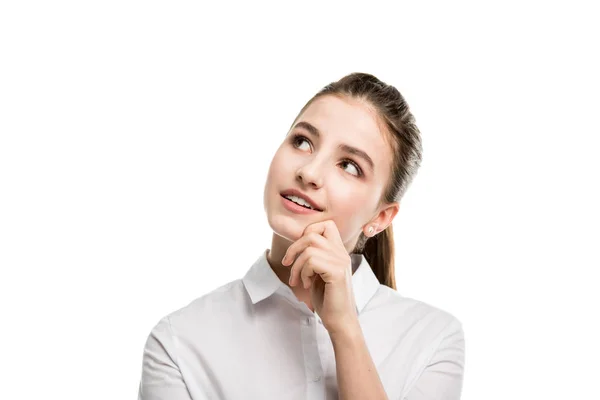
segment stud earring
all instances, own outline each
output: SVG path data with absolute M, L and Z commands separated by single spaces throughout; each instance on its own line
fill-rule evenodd
M 374 229 L 371 225 L 368 230 L 370 236 L 373 232 L 374 230 Z

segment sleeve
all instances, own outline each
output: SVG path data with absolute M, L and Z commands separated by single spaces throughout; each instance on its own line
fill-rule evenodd
M 414 385 L 402 400 L 460 400 L 463 382 L 465 355 L 465 344 L 463 328 L 461 323 L 455 319 L 446 330 L 446 333 L 437 350 L 433 355 L 422 373 Z
M 151 331 L 148 337 L 143 351 L 142 374 L 139 385 L 138 400 L 191 400 L 191 397 L 182 377 L 180 370 L 177 364 L 177 359 L 173 337 L 170 323 L 168 315 L 160 320 L 157 324 Z

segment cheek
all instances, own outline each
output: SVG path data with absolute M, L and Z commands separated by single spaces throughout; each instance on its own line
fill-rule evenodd
M 331 198 L 330 206 L 334 211 L 330 216 L 334 221 L 338 227 L 343 238 L 354 234 L 355 230 L 360 229 L 360 225 L 364 217 L 359 206 L 361 204 L 365 204 L 366 199 L 356 193 L 341 193 L 337 192 L 335 197 Z
M 290 169 L 290 161 L 292 161 L 291 155 L 287 149 L 283 148 L 279 148 L 275 154 L 271 163 L 271 168 L 276 172 L 282 172 Z
M 271 195 L 279 190 L 286 188 L 291 184 L 293 184 L 293 167 L 290 162 L 284 151 L 280 149 L 275 154 L 270 164 L 267 174 L 265 185 L 264 194 L 267 196 Z
M 267 180 L 270 182 L 277 181 L 280 176 L 284 174 L 283 170 L 286 166 L 281 155 L 278 151 L 275 155 L 272 160 L 268 171 L 268 175 Z

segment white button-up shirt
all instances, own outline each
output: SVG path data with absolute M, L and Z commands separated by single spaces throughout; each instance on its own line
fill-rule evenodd
M 163 317 L 150 332 L 143 351 L 142 372 L 138 400 L 201 400 L 208 399 L 307 400 L 338 400 L 335 356 L 331 340 L 317 313 L 310 311 L 278 277 L 268 264 L 266 248 L 244 276 L 198 298 L 185 307 Z M 454 400 L 460 398 L 463 379 L 465 346 L 461 322 L 451 314 L 420 301 L 402 296 L 396 291 L 379 283 L 363 254 L 351 254 L 353 269 L 352 282 L 359 321 L 370 353 L 389 399 L 402 400 Z

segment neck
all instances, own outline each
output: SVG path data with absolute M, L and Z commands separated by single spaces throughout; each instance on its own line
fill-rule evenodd
M 284 266 L 281 261 L 292 242 L 289 241 L 278 235 L 273 232 L 271 247 L 268 251 L 267 256 L 267 260 L 272 269 L 282 282 L 288 286 L 289 284 L 290 272 L 292 265 Z M 300 289 L 304 290 L 301 286 Z
M 310 289 L 304 289 L 301 284 L 294 287 L 289 286 L 290 271 L 293 264 L 288 266 L 284 266 L 281 261 L 290 245 L 294 243 L 274 233 L 273 234 L 271 246 L 267 253 L 267 260 L 271 268 L 283 283 L 292 289 L 292 290 L 297 296 L 305 298 L 310 298 Z M 352 264 L 352 275 L 355 272 L 358 265 Z

